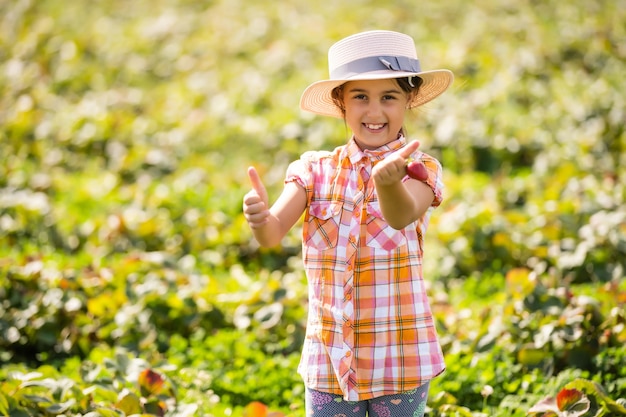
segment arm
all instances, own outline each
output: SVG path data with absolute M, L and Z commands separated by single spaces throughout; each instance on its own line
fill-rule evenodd
M 410 179 L 404 182 L 402 180 L 406 174 L 406 160 L 419 146 L 419 141 L 413 141 L 376 165 L 373 170 L 372 176 L 375 185 L 382 214 L 390 226 L 396 229 L 401 229 L 422 217 L 434 201 L 435 196 L 431 188 L 420 181 Z
M 298 220 L 306 208 L 306 192 L 301 186 L 292 182 L 286 184 L 281 194 L 269 210 L 268 196 L 265 188 L 255 169 L 250 166 L 248 173 L 253 188 L 243 197 L 243 212 L 255 238 L 261 246 L 270 247 L 278 245 L 282 239 Z

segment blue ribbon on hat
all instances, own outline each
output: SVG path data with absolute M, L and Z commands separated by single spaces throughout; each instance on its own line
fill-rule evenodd
M 333 69 L 330 75 L 330 79 L 345 79 L 360 74 L 373 71 L 387 70 L 409 72 L 416 73 L 421 72 L 419 60 L 403 56 L 372 56 L 358 59 L 347 63 Z

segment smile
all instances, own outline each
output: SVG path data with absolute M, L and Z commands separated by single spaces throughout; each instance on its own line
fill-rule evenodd
M 364 125 L 367 129 L 374 130 L 379 130 L 383 128 L 386 124 L 364 124 Z

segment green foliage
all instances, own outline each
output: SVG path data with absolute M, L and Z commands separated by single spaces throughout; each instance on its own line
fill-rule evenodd
M 296 371 L 306 318 L 306 284 L 299 257 L 299 227 L 286 236 L 281 249 L 258 249 L 241 215 L 241 197 L 248 186 L 245 166 L 256 165 L 272 195 L 278 194 L 287 164 L 305 150 L 344 144 L 348 132 L 341 122 L 298 113 L 298 94 L 312 81 L 326 77 L 326 48 L 338 38 L 364 29 L 391 28 L 414 36 L 423 68 L 452 68 L 457 78 L 450 91 L 418 111 L 407 122 L 407 132 L 444 163 L 446 198 L 431 219 L 424 266 L 449 368 L 432 383 L 429 416 L 523 416 L 539 403 L 545 412 L 620 415 L 626 395 L 626 286 L 626 136 L 625 132 L 626 4 L 623 0 L 425 2 L 352 0 L 331 3 L 193 0 L 121 1 L 0 0 L 0 253 L 0 416 L 244 415 L 246 404 L 259 401 L 288 415 L 302 415 L 303 388 Z
M 625 316 L 623 306 L 626 287 L 623 281 L 620 286 L 606 285 L 595 288 L 595 297 L 586 296 L 583 287 L 572 288 L 548 285 L 550 276 L 536 277 L 527 270 L 518 269 L 509 271 L 504 280 L 496 279 L 479 284 L 491 287 L 501 298 L 492 297 L 487 307 L 475 306 L 473 314 L 463 303 L 475 303 L 477 298 L 467 298 L 467 294 L 482 294 L 477 281 L 472 279 L 465 280 L 448 291 L 450 301 L 435 303 L 435 314 L 441 324 L 447 365 L 446 373 L 433 381 L 432 390 L 438 394 L 431 405 L 442 413 L 451 404 L 460 404 L 472 410 L 489 410 L 496 405 L 501 412 L 522 416 L 536 402 L 573 379 L 591 380 L 604 387 L 616 398 L 626 398 L 626 380 L 623 375 L 624 344 L 626 340 Z
M 87 265 L 79 270 L 72 269 L 62 270 L 54 268 L 53 263 L 44 259 L 32 260 L 23 265 L 10 265 L 0 279 L 4 296 L 3 311 L 0 326 L 7 336 L 0 341 L 3 353 L 0 359 L 4 361 L 40 361 L 73 355 L 86 356 L 91 349 L 101 343 L 144 349 L 154 343 L 167 347 L 171 332 L 187 336 L 199 327 L 209 330 L 226 326 L 223 312 L 214 304 L 207 300 L 208 276 L 185 273 L 175 264 L 169 265 L 167 259 L 158 253 L 140 255 L 128 255 L 119 260 L 119 268 L 94 268 Z
M 197 335 L 189 340 L 179 339 L 164 356 L 181 359 L 181 364 L 187 366 L 192 365 L 193 371 L 187 369 L 186 372 L 202 372 L 209 378 L 211 391 L 224 402 L 237 406 L 243 406 L 255 400 L 261 401 L 265 404 L 273 406 L 283 406 L 287 404 L 302 404 L 304 395 L 299 376 L 294 372 L 299 360 L 299 352 L 285 355 L 268 352 L 253 332 L 222 330 L 202 338 Z

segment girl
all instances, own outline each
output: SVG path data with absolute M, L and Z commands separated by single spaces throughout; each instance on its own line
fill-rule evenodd
M 430 380 L 444 371 L 445 365 L 424 286 L 422 272 L 423 240 L 431 210 L 442 201 L 441 165 L 436 159 L 418 150 L 419 141 L 406 142 L 403 125 L 406 110 L 428 102 L 445 91 L 454 79 L 449 70 L 421 71 L 413 40 L 407 35 L 389 31 L 369 31 L 350 36 L 333 45 L 328 52 L 330 79 L 311 84 L 302 95 L 300 105 L 303 110 L 344 119 L 352 134 L 348 143 L 330 152 L 320 151 L 306 152 L 288 167 L 283 191 L 270 208 L 266 190 L 256 170 L 251 166 L 248 171 L 252 188 L 243 198 L 243 210 L 254 236 L 262 246 L 276 246 L 304 212 L 303 235 L 303 258 L 309 286 L 309 310 L 306 335 L 299 370 L 305 382 L 307 416 L 326 417 L 364 417 L 423 416 Z M 421 182 L 406 175 L 408 158 L 420 161 L 427 168 L 428 178 Z

